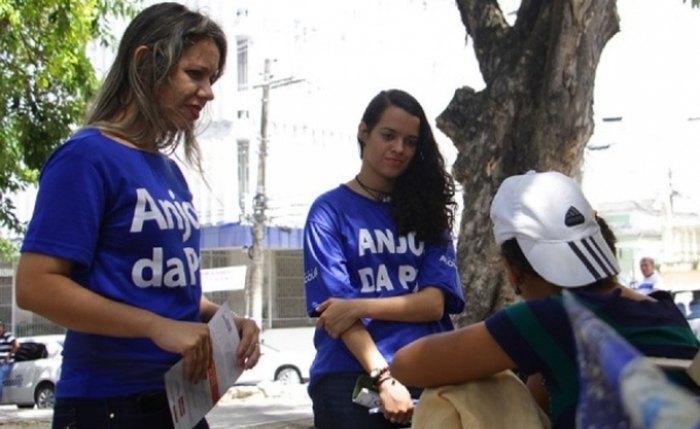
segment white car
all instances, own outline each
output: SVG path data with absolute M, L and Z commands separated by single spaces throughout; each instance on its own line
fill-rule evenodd
M 698 286 L 680 290 L 675 290 L 671 292 L 676 303 L 679 309 L 685 316 L 691 328 L 699 340 L 700 338 L 700 286 Z
M 15 362 L 11 371 L 5 380 L 0 404 L 14 404 L 22 408 L 30 408 L 35 406 L 40 409 L 46 409 L 53 408 L 55 400 L 54 392 L 56 383 L 60 374 L 64 335 L 43 335 L 45 336 L 25 337 L 17 338 L 20 347 L 15 356 Z
M 253 369 L 244 371 L 236 383 L 240 385 L 255 384 L 265 381 L 278 381 L 284 384 L 296 384 L 308 381 L 310 367 L 315 355 L 315 349 L 313 343 L 314 327 L 308 328 L 279 328 L 264 330 L 261 335 L 261 356 L 259 362 Z

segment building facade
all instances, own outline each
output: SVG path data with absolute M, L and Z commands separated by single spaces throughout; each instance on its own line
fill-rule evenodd
M 628 106 L 619 106 L 608 115 L 596 119 L 596 130 L 590 141 L 586 152 L 583 173 L 583 188 L 596 209 L 608 222 L 618 238 L 618 256 L 621 267 L 620 281 L 628 286 L 631 281 L 640 279 L 639 263 L 642 257 L 654 258 L 665 287 L 673 289 L 700 288 L 700 198 L 697 161 L 700 157 L 700 146 L 696 143 L 700 135 L 700 121 L 689 110 L 677 115 L 669 115 L 664 112 L 651 117 Z
M 250 236 L 235 238 L 226 235 L 231 224 L 251 229 L 255 200 L 263 204 L 266 227 L 300 231 L 312 200 L 322 192 L 352 178 L 360 166 L 356 135 L 360 117 L 369 99 L 382 89 L 403 88 L 419 98 L 429 118 L 436 118 L 448 104 L 456 88 L 468 84 L 478 91 L 484 85 L 454 0 L 357 0 L 349 3 L 323 0 L 189 0 L 182 2 L 208 14 L 223 26 L 229 41 L 227 69 L 214 88 L 216 98 L 206 107 L 200 129 L 203 174 L 181 163 L 190 184 L 201 224 L 217 240 L 203 242 L 202 269 L 212 270 L 250 266 Z M 596 95 L 596 108 L 611 116 L 596 118 L 596 130 L 586 154 L 583 175 L 583 189 L 617 233 L 623 280 L 636 278 L 639 258 L 652 255 L 661 263 L 664 274 L 674 269 L 693 271 L 697 268 L 699 210 L 682 208 L 678 196 L 674 207 L 660 203 L 674 192 L 666 186 L 666 176 L 650 168 L 663 162 L 677 174 L 676 180 L 691 183 L 697 168 L 693 164 L 673 165 L 674 160 L 700 159 L 700 149 L 688 154 L 675 144 L 698 139 L 700 121 L 671 122 L 666 129 L 683 132 L 665 145 L 663 155 L 653 151 L 650 144 L 629 150 L 648 137 L 648 118 L 637 119 L 624 110 L 609 112 L 603 98 Z M 303 281 L 300 242 L 264 242 L 264 312 L 266 325 L 304 326 L 309 323 L 303 307 Z M 207 292 L 217 302 L 228 300 L 236 311 L 245 314 L 245 278 L 233 274 L 229 290 L 218 286 Z M 104 74 L 117 48 L 89 47 L 98 75 Z M 17 197 L 18 216 L 27 221 L 33 206 L 33 189 Z M 15 308 L 8 317 L 41 330 L 47 329 L 45 322 Z M 449 140 L 434 126 L 436 136 L 450 169 L 457 152 Z M 271 85 L 263 119 L 262 85 Z M 3 286 L 0 282 L 0 319 L 7 316 L 3 312 Z M 113 31 L 118 38 L 126 23 L 114 23 Z M 635 151 L 645 156 L 630 158 L 628 154 Z M 603 195 L 603 191 L 618 190 L 614 195 Z M 260 151 L 265 123 L 264 151 Z
M 664 287 L 672 289 L 686 289 L 700 285 L 700 217 L 698 213 L 669 212 L 663 207 L 658 207 L 653 200 L 643 200 L 603 204 L 599 208 L 599 213 L 608 223 L 618 237 L 617 254 L 621 270 L 619 278 L 623 284 L 628 285 L 633 281 L 641 280 L 639 265 L 641 258 L 650 257 L 656 262 L 657 271 L 664 280 Z

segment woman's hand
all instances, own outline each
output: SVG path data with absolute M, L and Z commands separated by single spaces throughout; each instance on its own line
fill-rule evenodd
M 256 365 L 261 355 L 260 344 L 260 329 L 253 319 L 239 317 L 235 317 L 235 321 L 238 331 L 240 339 L 240 343 L 237 352 L 237 366 L 244 369 L 251 369 Z
M 360 310 L 361 300 L 350 300 L 335 298 L 330 298 L 319 305 L 316 309 L 320 315 L 317 321 L 317 326 L 326 330 L 329 335 L 334 338 L 338 338 L 358 320 L 362 317 Z
M 151 327 L 149 338 L 159 347 L 164 350 L 182 355 L 184 362 L 185 375 L 188 380 L 194 383 L 206 378 L 210 367 L 213 363 L 211 339 L 208 325 L 203 323 L 177 321 L 160 317 Z
M 414 406 L 410 393 L 406 387 L 392 377 L 388 378 L 379 385 L 379 394 L 381 401 L 383 414 L 386 419 L 395 424 L 407 425 L 411 422 Z

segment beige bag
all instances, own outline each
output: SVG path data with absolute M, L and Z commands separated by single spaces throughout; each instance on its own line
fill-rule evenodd
M 537 404 L 527 388 L 511 371 L 505 371 L 486 379 L 454 385 L 425 389 L 413 414 L 412 429 L 510 429 L 514 428 L 525 429 L 549 429 L 551 425 L 548 417 Z

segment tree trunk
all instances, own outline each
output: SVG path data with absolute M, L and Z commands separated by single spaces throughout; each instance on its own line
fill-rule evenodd
M 464 205 L 457 248 L 460 272 L 467 299 L 467 310 L 456 319 L 459 325 L 480 321 L 517 298 L 506 280 L 491 230 L 489 211 L 491 199 L 504 178 L 531 170 L 556 170 L 579 179 L 585 146 L 593 131 L 593 98 L 595 73 L 604 45 L 620 29 L 615 0 L 522 0 L 514 26 L 508 25 L 496 0 L 456 0 L 467 34 L 471 37 L 486 87 L 479 93 L 468 87 L 458 89 L 448 106 L 437 119 L 437 126 L 453 141 L 459 152 L 453 168 L 455 179 L 462 185 Z

